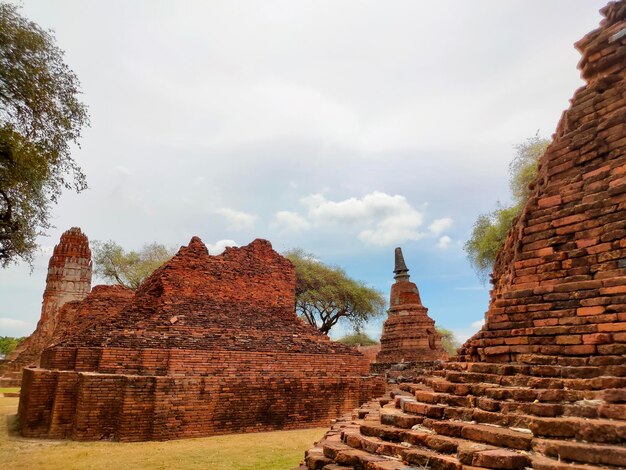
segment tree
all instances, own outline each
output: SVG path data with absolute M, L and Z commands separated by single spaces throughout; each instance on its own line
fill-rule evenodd
M 453 332 L 447 329 L 439 327 L 436 327 L 436 332 L 440 335 L 443 348 L 448 354 L 452 356 L 456 355 L 456 351 L 460 346 L 460 344 Z
M 371 338 L 366 334 L 359 331 L 356 331 L 350 335 L 346 335 L 336 341 L 351 346 L 367 346 L 376 345 L 380 343 Z
M 63 51 L 56 46 L 54 36 L 19 14 L 15 5 L 0 2 L 0 265 L 4 267 L 20 258 L 32 263 L 33 254 L 37 246 L 35 238 L 51 226 L 49 221 L 51 204 L 56 203 L 63 189 L 73 189 L 79 192 L 86 188 L 85 176 L 70 154 L 71 143 L 78 144 L 82 127 L 88 124 L 87 108 L 78 99 L 79 83 L 75 75 L 63 61 Z
M 289 250 L 285 255 L 295 265 L 296 275 L 296 292 L 295 308 L 296 312 L 323 333 L 328 334 L 332 327 L 340 321 L 349 322 L 357 329 L 370 319 L 382 314 L 385 306 L 385 300 L 381 293 L 369 287 L 362 282 L 349 278 L 341 268 L 328 266 L 317 260 L 311 255 L 299 249 Z
M 492 269 L 497 255 L 504 243 L 511 227 L 530 195 L 530 184 L 536 179 L 537 173 L 538 161 L 545 152 L 551 141 L 536 135 L 515 146 L 516 153 L 509 166 L 510 178 L 509 183 L 513 204 L 509 206 L 502 206 L 500 203 L 494 211 L 479 215 L 474 225 L 471 236 L 464 246 L 468 259 L 480 278 L 484 281 Z
M 6 356 L 14 350 L 26 337 L 18 337 L 0 336 L 0 354 Z
M 93 251 L 94 273 L 104 279 L 132 289 L 136 290 L 150 274 L 173 256 L 174 251 L 166 246 L 156 243 L 146 244 L 138 251 L 126 251 L 119 245 L 112 241 L 102 242 L 96 241 L 92 243 Z

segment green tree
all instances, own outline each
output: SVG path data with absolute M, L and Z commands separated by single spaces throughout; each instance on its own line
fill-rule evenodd
M 328 334 L 332 327 L 340 321 L 348 322 L 357 329 L 370 319 L 382 314 L 385 306 L 385 300 L 381 293 L 369 287 L 362 282 L 352 279 L 340 268 L 326 265 L 300 249 L 289 250 L 285 255 L 295 265 L 296 275 L 296 292 L 295 309 L 297 313 L 323 333 Z
M 448 354 L 452 356 L 456 355 L 457 349 L 461 346 L 460 343 L 455 336 L 453 332 L 447 329 L 439 327 L 436 327 L 436 331 L 440 334 L 442 345 L 444 349 Z
M 337 341 L 350 346 L 368 346 L 375 345 L 379 344 L 379 342 L 371 338 L 366 334 L 359 331 L 355 331 L 354 333 L 344 336 L 338 339 Z
M 0 336 L 0 354 L 6 356 L 14 350 L 26 337 L 18 337 Z
M 480 278 L 484 281 L 492 269 L 497 255 L 504 243 L 514 221 L 516 219 L 531 193 L 530 184 L 536 179 L 537 173 L 538 161 L 545 152 L 551 141 L 536 135 L 515 146 L 515 155 L 509 166 L 510 178 L 509 184 L 513 203 L 509 206 L 503 206 L 499 203 L 495 210 L 485 214 L 480 214 L 475 223 L 470 237 L 464 246 L 468 259 Z
M 19 14 L 16 5 L 0 2 L 0 265 L 4 267 L 20 258 L 31 263 L 36 246 L 36 237 L 51 226 L 49 221 L 51 205 L 57 201 L 63 189 L 73 189 L 79 192 L 86 188 L 85 176 L 70 154 L 71 146 L 79 141 L 81 129 L 89 123 L 85 105 L 78 100 L 79 83 L 75 75 L 63 61 L 63 51 L 56 46 L 54 36 Z
M 138 251 L 126 251 L 123 247 L 112 241 L 102 242 L 96 241 L 92 243 L 94 272 L 99 278 L 136 290 L 150 274 L 173 256 L 173 250 L 161 244 L 156 243 L 146 244 Z

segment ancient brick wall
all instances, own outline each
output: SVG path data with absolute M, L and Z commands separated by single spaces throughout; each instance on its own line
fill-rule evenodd
M 156 271 L 129 300 L 127 291 L 94 288 L 94 292 L 82 302 L 69 304 L 65 311 L 67 324 L 55 344 L 42 353 L 42 368 L 25 370 L 20 403 L 20 422 L 23 435 L 34 437 L 60 437 L 84 440 L 99 439 L 135 440 L 162 439 L 321 425 L 384 390 L 383 380 L 369 376 L 368 360 L 355 350 L 330 340 L 297 317 L 294 311 L 295 272 L 290 262 L 272 250 L 269 242 L 257 240 L 245 247 L 227 250 L 220 256 L 210 256 L 200 240 L 196 237 L 170 261 Z M 110 302 L 115 294 L 120 302 Z

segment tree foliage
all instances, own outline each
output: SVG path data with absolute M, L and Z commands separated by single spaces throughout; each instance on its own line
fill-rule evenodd
M 139 286 L 150 274 L 173 256 L 173 250 L 163 245 L 156 243 L 146 244 L 138 251 L 128 251 L 113 241 L 100 242 L 96 241 L 92 243 L 93 254 L 94 274 L 103 279 L 136 290 Z
M 36 246 L 36 237 L 50 227 L 49 216 L 51 204 L 55 203 L 64 188 L 80 191 L 86 188 L 85 176 L 70 154 L 70 145 L 79 141 L 81 129 L 89 123 L 86 107 L 78 100 L 79 83 L 75 75 L 63 61 L 63 51 L 57 47 L 52 34 L 20 15 L 15 5 L 0 2 L 0 264 L 4 267 L 20 258 L 31 263 Z
M 289 250 L 285 255 L 295 265 L 296 275 L 296 295 L 295 308 L 297 313 L 326 335 L 340 321 L 351 323 L 357 330 L 370 319 L 382 314 L 385 304 L 385 300 L 381 293 L 369 287 L 362 282 L 349 278 L 341 268 L 325 265 L 300 249 Z
M 441 338 L 443 348 L 448 354 L 452 356 L 456 355 L 456 351 L 461 345 L 455 336 L 453 332 L 447 329 L 440 327 L 436 327 L 436 330 L 439 334 Z
M 26 337 L 20 337 L 0 336 L 0 354 L 6 356 L 14 350 Z
M 379 342 L 371 338 L 366 334 L 359 331 L 355 331 L 354 333 L 344 336 L 338 339 L 337 341 L 350 346 L 368 346 L 375 345 L 379 344 Z
M 509 206 L 503 206 L 498 203 L 498 207 L 494 210 L 485 214 L 480 214 L 475 223 L 470 237 L 464 247 L 470 262 L 480 278 L 484 281 L 492 269 L 497 255 L 504 243 L 514 220 L 519 214 L 530 195 L 530 184 L 536 179 L 538 162 L 545 152 L 551 141 L 536 135 L 515 146 L 515 155 L 509 166 L 510 178 L 509 184 L 513 203 Z

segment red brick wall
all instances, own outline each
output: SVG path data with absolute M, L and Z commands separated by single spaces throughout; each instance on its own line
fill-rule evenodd
M 264 375 L 243 377 L 236 373 L 224 376 L 186 377 L 168 376 L 164 377 L 82 373 L 36 369 L 25 369 L 19 415 L 23 435 L 27 437 L 67 438 L 79 440 L 113 439 L 123 441 L 158 440 L 204 436 L 236 432 L 248 432 L 330 425 L 331 420 L 361 404 L 366 400 L 384 393 L 383 380 L 359 377 L 315 376 Z

